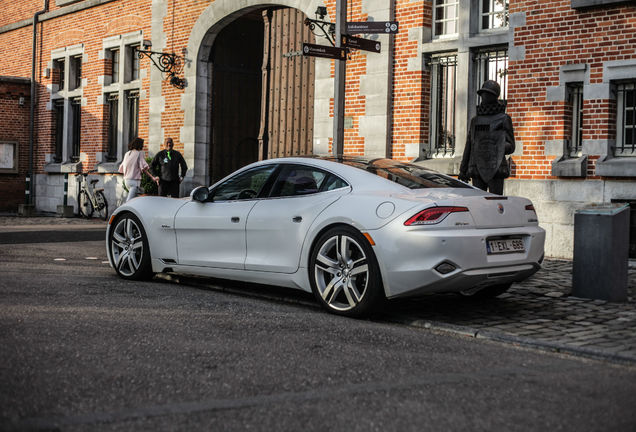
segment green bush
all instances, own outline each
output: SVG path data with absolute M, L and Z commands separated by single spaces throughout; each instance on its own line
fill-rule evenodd
M 158 195 L 158 185 L 144 172 L 141 179 L 141 185 L 146 195 Z M 152 157 L 146 157 L 146 162 L 150 165 L 152 161 Z

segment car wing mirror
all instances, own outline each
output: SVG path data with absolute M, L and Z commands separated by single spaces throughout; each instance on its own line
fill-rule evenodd
M 205 202 L 208 200 L 209 196 L 209 190 L 206 186 L 202 186 L 195 188 L 191 193 L 191 199 L 194 201 L 201 202 Z

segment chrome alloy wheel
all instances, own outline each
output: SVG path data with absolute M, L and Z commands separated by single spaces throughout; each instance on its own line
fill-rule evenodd
M 327 239 L 320 248 L 315 259 L 315 283 L 321 297 L 330 308 L 340 311 L 347 311 L 356 307 L 363 299 L 367 290 L 369 279 L 369 268 L 366 256 L 360 244 L 353 238 L 347 235 L 336 235 Z
M 111 251 L 114 264 L 118 272 L 124 276 L 129 277 L 134 275 L 138 270 L 142 264 L 144 249 L 143 235 L 141 230 L 135 221 L 128 217 L 119 220 L 113 231 L 111 239 Z

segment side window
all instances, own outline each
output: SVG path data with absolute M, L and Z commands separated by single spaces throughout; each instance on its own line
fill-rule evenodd
M 252 169 L 234 176 L 215 188 L 211 196 L 211 201 L 226 201 L 252 199 L 258 197 L 265 184 L 272 173 L 275 169 L 277 165 L 268 165 Z
M 283 167 L 274 184 L 270 197 L 277 197 L 296 196 L 312 194 L 322 191 L 330 190 L 346 186 L 344 181 L 335 176 L 317 168 L 299 165 L 288 165 Z

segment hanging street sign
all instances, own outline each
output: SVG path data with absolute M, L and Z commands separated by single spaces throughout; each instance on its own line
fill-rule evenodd
M 312 44 L 307 43 L 303 43 L 303 55 L 308 56 L 319 57 L 340 60 L 346 60 L 346 49 L 344 48 Z
M 366 22 L 346 22 L 346 32 L 349 34 L 372 34 L 377 33 L 390 34 L 394 34 L 398 33 L 398 21 L 370 21 Z
M 368 39 L 361 38 L 348 35 L 342 35 L 342 46 L 350 48 L 368 51 L 377 53 L 381 53 L 381 44 L 379 41 L 375 41 Z

